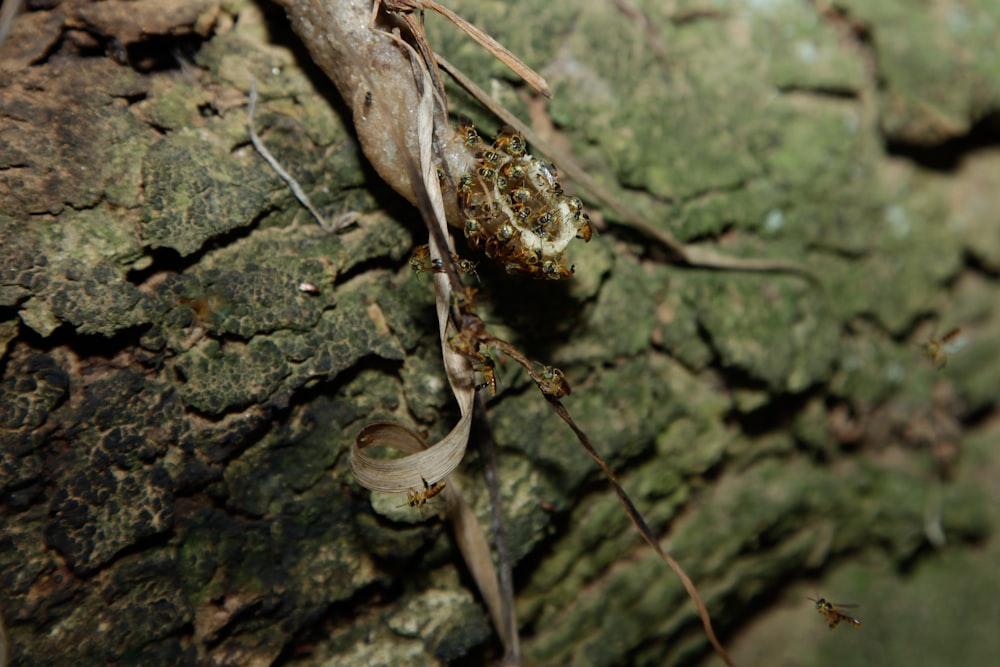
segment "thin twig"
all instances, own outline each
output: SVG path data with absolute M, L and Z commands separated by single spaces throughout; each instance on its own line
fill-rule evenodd
M 535 371 L 532 363 L 512 345 L 489 334 L 480 320 L 468 312 L 465 317 L 472 322 L 468 326 L 469 330 L 475 332 L 479 340 L 495 347 L 523 367 L 539 388 L 552 409 L 560 416 L 573 431 L 586 452 L 599 466 L 614 489 L 627 514 L 643 538 L 669 566 L 679 578 L 695 605 L 707 637 L 718 655 L 730 667 L 736 666 L 715 634 L 709 613 L 695 585 L 680 565 L 663 549 L 610 467 L 598 453 L 587 435 L 575 422 L 559 399 L 563 393 L 553 391 L 553 387 Z
M 491 36 L 474 25 L 466 21 L 456 14 L 433 0 L 424 0 L 424 4 L 429 8 L 438 12 L 450 20 L 458 27 L 524 80 L 530 86 L 547 98 L 553 97 L 551 91 L 545 79 L 498 42 Z
M 498 582 L 502 605 L 505 613 L 504 621 L 508 627 L 504 629 L 511 642 L 505 647 L 506 653 L 503 662 L 505 667 L 521 664 L 520 650 L 513 586 L 512 572 L 507 543 L 505 521 L 503 514 L 495 447 L 486 413 L 486 400 L 483 393 L 479 393 L 477 397 L 478 406 L 474 416 L 475 424 L 474 430 L 484 468 L 484 475 L 489 492 L 493 516 L 494 534 L 494 545 L 497 557 Z
M 525 81 L 528 85 L 547 98 L 552 98 L 551 91 L 545 79 L 522 61 L 490 35 L 446 7 L 432 0 L 377 0 L 376 5 L 380 4 L 388 9 L 403 13 L 411 13 L 415 10 L 431 9 L 445 17 Z
M 257 85 L 255 77 L 251 83 L 247 112 L 248 116 L 248 130 L 250 139 L 253 145 L 258 152 L 278 175 L 284 180 L 298 200 L 313 216 L 324 231 L 334 232 L 345 227 L 357 218 L 347 218 L 341 216 L 332 224 L 328 223 L 311 202 L 309 198 L 295 178 L 285 170 L 267 148 L 255 129 L 254 121 L 257 99 Z
M 600 467 L 613 487 L 626 512 L 645 540 L 678 576 L 695 605 L 707 637 L 718 655 L 729 667 L 736 667 L 734 663 L 715 634 L 708 611 L 694 584 L 682 568 L 661 546 L 609 466 L 597 452 L 586 433 L 576 424 L 558 398 L 543 391 L 543 395 L 556 413 L 569 425 L 588 454 Z

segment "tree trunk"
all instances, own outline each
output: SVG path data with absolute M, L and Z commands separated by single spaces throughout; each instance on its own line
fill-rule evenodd
M 817 278 L 671 266 L 668 252 L 577 186 L 600 233 L 568 251 L 576 276 L 560 283 L 523 280 L 477 256 L 481 316 L 530 357 L 562 368 L 574 390 L 564 403 L 616 470 L 656 535 L 693 578 L 738 664 L 964 664 L 987 664 L 1000 650 L 995 625 L 997 526 L 999 326 L 1000 65 L 995 50 L 996 3 L 803 2 L 643 3 L 597 1 L 486 3 L 462 0 L 448 6 L 493 35 L 547 78 L 555 97 L 544 103 L 439 15 L 425 16 L 431 45 L 549 140 L 572 152 L 592 177 L 662 230 L 725 255 L 799 261 Z M 275 7 L 244 2 L 59 2 L 21 15 L 0 55 L 0 606 L 11 665 L 269 665 L 480 664 L 497 654 L 496 638 L 433 501 L 418 511 L 353 484 L 346 453 L 362 425 L 388 418 L 440 437 L 457 418 L 440 360 L 430 279 L 410 271 L 406 258 L 427 236 L 416 210 L 380 182 L 364 161 L 343 104 Z M 716 665 L 678 578 L 638 538 L 599 472 L 522 372 L 499 365 L 499 394 L 489 405 L 513 554 L 524 651 L 530 665 Z M 261 95 L 255 122 L 265 142 L 329 218 L 356 221 L 337 233 L 317 225 L 248 142 L 246 100 L 254 78 Z M 862 627 L 828 631 L 806 596 L 858 603 Z M 485 137 L 501 125 L 456 89 L 448 91 L 453 115 L 471 118 Z M 472 453 L 461 474 L 485 526 L 491 525 L 479 460 Z

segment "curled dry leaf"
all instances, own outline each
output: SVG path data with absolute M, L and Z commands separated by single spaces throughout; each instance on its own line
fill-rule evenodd
M 454 275 L 434 273 L 439 333 L 446 371 L 462 415 L 460 421 L 445 438 L 426 449 L 423 440 L 411 431 L 397 424 L 379 422 L 366 426 L 359 434 L 351 451 L 351 465 L 358 482 L 374 491 L 405 492 L 443 481 L 462 459 L 469 439 L 475 394 L 470 362 L 445 343 L 454 332 L 449 315 Z M 445 209 L 433 157 L 434 134 L 443 117 L 441 106 L 435 106 L 430 74 L 413 49 L 391 37 L 392 48 L 382 41 L 385 36 L 366 36 L 365 45 L 377 53 L 408 53 L 417 72 L 400 77 L 412 99 L 419 99 L 419 105 L 409 105 L 401 127 L 390 116 L 382 119 L 389 124 L 382 129 L 391 137 L 391 147 L 377 152 L 379 160 L 395 152 L 404 168 L 390 184 L 412 186 L 411 199 L 418 205 L 430 231 L 429 254 L 432 263 L 454 270 L 453 257 L 454 251 L 445 227 Z M 449 479 L 442 491 L 458 545 L 483 597 L 495 626 L 508 652 L 517 643 L 507 623 L 489 544 L 470 507 L 464 500 L 456 482 Z M 372 447 L 392 447 L 407 454 L 405 458 L 391 460 L 377 459 L 364 451 Z M 363 16 L 360 2 L 350 6 L 326 7 L 328 11 L 344 10 L 357 21 Z M 360 103 L 372 109 L 379 106 L 367 92 Z M 315 4 L 307 4 L 315 12 L 324 9 Z M 366 81 L 363 68 L 359 67 L 360 80 Z M 289 14 L 295 22 L 298 18 L 289 7 Z M 352 26 L 361 34 L 359 23 Z M 364 121 L 359 121 L 359 136 Z M 349 93 L 341 90 L 347 100 Z
M 383 179 L 420 209 L 430 232 L 430 259 L 433 266 L 442 265 L 444 273 L 433 272 L 441 346 L 448 377 L 463 417 L 445 439 L 426 450 L 413 452 L 424 443 L 401 426 L 380 423 L 367 426 L 359 435 L 350 455 L 357 480 L 370 489 L 401 494 L 443 480 L 461 460 L 469 437 L 475 392 L 469 359 L 447 342 L 456 336 L 450 309 L 466 334 L 498 344 L 471 311 L 471 302 L 462 307 L 454 296 L 461 285 L 446 224 L 465 229 L 471 203 L 490 216 L 499 208 L 496 181 L 502 168 L 517 164 L 524 142 L 510 135 L 491 151 L 479 149 L 478 138 L 450 127 L 437 66 L 424 36 L 410 15 L 398 16 L 392 12 L 370 13 L 369 3 L 358 0 L 324 3 L 319 0 L 279 0 L 315 61 L 334 82 L 353 111 L 356 128 L 365 154 Z M 496 574 L 482 530 L 461 500 L 458 488 L 451 480 L 443 489 L 460 548 L 477 581 L 510 658 L 517 662 L 516 621 L 506 622 Z M 727 665 L 733 664 L 714 634 L 707 611 L 693 584 L 676 562 L 665 553 L 610 470 L 558 400 L 570 390 L 560 371 L 545 366 L 539 375 L 529 361 L 508 345 L 502 349 L 525 367 L 555 411 L 572 428 L 587 451 L 604 470 L 642 536 L 677 573 L 696 604 L 709 639 Z M 551 167 L 524 168 L 526 178 L 533 179 L 541 195 L 564 196 Z M 553 204 L 576 219 L 576 229 L 564 238 L 590 238 L 590 227 L 577 202 Z M 375 446 L 392 447 L 410 453 L 401 460 L 376 459 L 363 451 Z M 569 275 L 560 257 L 544 258 L 540 249 L 533 259 L 539 268 L 548 265 L 552 274 Z M 498 235 L 505 224 L 490 219 L 487 232 L 495 225 Z M 514 195 L 502 189 L 514 214 Z M 477 179 L 484 188 L 481 198 L 475 190 Z M 524 252 L 536 252 L 530 243 Z
M 423 441 L 408 429 L 400 425 L 387 422 L 375 422 L 364 427 L 359 433 L 351 450 L 351 465 L 356 478 L 363 486 L 372 490 L 387 493 L 405 493 L 412 489 L 421 489 L 425 481 L 432 484 L 446 477 L 457 466 L 464 454 L 471 422 L 471 409 L 451 432 L 433 447 L 425 449 Z M 381 447 L 410 453 L 406 458 L 390 459 L 377 458 L 364 451 L 372 447 Z
M 434 135 L 452 131 L 448 125 L 442 100 L 435 100 L 433 77 L 414 49 L 398 37 L 379 30 L 369 30 L 365 2 L 322 3 L 288 0 L 284 3 L 295 28 L 355 112 L 355 122 L 365 153 L 381 176 L 395 189 L 419 207 L 430 229 L 430 260 L 452 270 L 454 249 L 444 226 L 447 215 L 436 168 L 434 147 L 443 145 Z M 471 428 L 475 393 L 469 361 L 445 344 L 452 331 L 449 315 L 454 275 L 434 273 L 439 333 L 446 371 L 462 415 L 460 421 L 444 439 L 425 450 L 423 440 L 402 426 L 382 422 L 369 425 L 360 432 L 351 451 L 351 466 L 359 483 L 373 490 L 400 493 L 444 480 L 463 458 Z M 508 647 L 517 644 L 508 631 L 488 541 L 453 479 L 442 489 L 458 544 L 478 586 L 504 644 Z M 365 450 L 378 446 L 398 449 L 408 454 L 402 459 L 386 460 L 373 457 Z
M 308 48 L 313 59 L 331 79 L 353 112 L 358 138 L 369 161 L 386 183 L 430 216 L 427 224 L 440 230 L 430 235 L 432 259 L 450 258 L 452 250 L 442 229 L 446 214 L 433 160 L 433 147 L 448 144 L 449 127 L 439 84 L 415 50 L 398 35 L 408 33 L 406 22 L 395 14 L 383 12 L 373 22 L 370 2 L 355 0 L 340 2 L 321 2 L 317 0 L 281 0 L 293 27 Z M 445 349 L 445 364 L 463 418 L 440 443 L 401 459 L 379 459 L 364 450 L 380 446 L 396 448 L 407 439 L 397 431 L 381 427 L 360 433 L 351 452 L 351 464 L 358 482 L 372 490 L 397 494 L 421 487 L 423 480 L 441 480 L 461 462 L 468 439 L 474 393 L 467 378 L 472 375 L 467 363 L 456 355 L 452 360 Z M 441 336 L 445 335 L 450 290 L 445 276 L 435 276 Z
M 487 539 L 472 509 L 462 495 L 460 486 L 456 480 L 449 478 L 440 491 L 445 500 L 449 520 L 452 524 L 457 543 L 483 597 L 495 626 L 503 634 L 503 607 L 500 596 L 497 577 Z M 412 464 L 414 458 L 430 453 L 423 439 L 411 430 L 398 424 L 378 420 L 364 427 L 357 437 L 358 452 L 373 443 L 410 454 L 406 459 L 395 459 Z M 381 479 L 395 479 L 397 483 L 404 484 L 410 477 L 405 477 L 398 471 L 369 468 L 369 461 L 355 466 L 355 473 L 361 472 L 373 476 L 374 483 L 381 483 Z M 406 491 L 418 491 L 422 488 L 432 487 L 445 481 L 445 477 L 424 477 Z M 428 464 L 428 470 L 442 470 L 446 468 Z
M 357 135 L 368 160 L 386 183 L 417 207 L 425 189 L 443 188 L 444 219 L 453 227 L 464 231 L 471 241 L 508 270 L 546 279 L 558 279 L 572 274 L 562 255 L 573 238 L 590 238 L 590 226 L 577 201 L 563 193 L 552 166 L 531 158 L 522 148 L 517 155 L 477 141 L 469 143 L 466 128 L 458 130 L 448 122 L 446 104 L 436 62 L 417 23 L 411 15 L 382 9 L 372 18 L 371 3 L 358 0 L 330 3 L 313 0 L 279 0 L 314 60 L 333 81 L 352 111 Z M 428 94 L 434 103 L 430 113 L 430 140 L 422 148 L 433 151 L 430 163 L 421 162 L 419 173 L 405 167 L 408 159 L 421 155 L 419 100 Z M 530 193 L 531 201 L 515 202 L 510 197 L 515 189 Z M 398 132 L 398 141 L 391 138 L 392 131 Z M 478 226 L 470 231 L 469 220 Z M 517 174 L 500 173 L 504 168 Z
M 444 227 L 445 221 L 468 232 L 471 208 L 490 207 L 472 237 L 510 270 L 556 279 L 570 274 L 562 258 L 563 249 L 576 236 L 590 237 L 588 223 L 577 202 L 564 195 L 552 169 L 543 165 L 522 171 L 536 216 L 545 216 L 545 226 L 506 225 L 492 218 L 499 216 L 516 217 L 531 207 L 500 206 L 496 180 L 482 177 L 484 156 L 479 143 L 469 146 L 467 128 L 461 133 L 449 124 L 436 63 L 427 57 L 422 33 L 414 33 L 407 16 L 383 10 L 372 17 L 371 3 L 359 0 L 331 3 L 314 0 L 280 0 L 293 26 L 320 67 L 330 77 L 353 112 L 355 126 L 364 153 L 378 173 L 392 187 L 433 219 L 430 242 L 432 259 L 450 267 L 453 250 Z M 352 451 L 352 462 L 359 483 L 373 490 L 396 493 L 420 486 L 421 480 L 442 478 L 461 461 L 468 433 L 473 396 L 468 361 L 442 344 L 445 363 L 463 418 L 451 433 L 436 446 L 402 460 L 382 460 L 363 451 L 381 444 L 378 433 L 360 437 Z M 451 301 L 449 275 L 435 275 L 442 340 L 446 341 L 447 308 Z M 498 169 L 524 156 L 523 147 L 498 162 Z M 552 199 L 551 206 L 541 206 L 535 199 Z M 460 197 L 458 182 L 467 183 Z

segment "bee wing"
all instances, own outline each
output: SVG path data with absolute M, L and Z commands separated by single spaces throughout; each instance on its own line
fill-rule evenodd
M 958 338 L 948 341 L 942 345 L 942 349 L 949 354 L 955 354 L 965 347 L 967 341 L 964 336 L 959 336 Z

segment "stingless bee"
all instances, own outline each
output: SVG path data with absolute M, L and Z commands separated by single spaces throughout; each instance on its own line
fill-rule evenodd
M 413 508 L 418 508 L 424 506 L 429 499 L 442 492 L 446 484 L 445 480 L 441 480 L 432 484 L 428 483 L 426 479 L 421 477 L 424 487 L 423 491 L 414 488 L 408 489 L 406 493 L 407 497 L 407 503 L 396 507 L 404 507 L 408 505 Z
M 491 396 L 496 396 L 497 392 L 497 382 L 496 363 L 492 357 L 487 353 L 482 355 L 482 360 L 475 365 L 475 370 L 479 372 L 483 378 L 483 382 L 474 387 L 477 391 L 481 389 L 489 388 Z
M 954 354 L 963 348 L 966 342 L 961 329 L 956 327 L 940 338 L 932 337 L 926 342 L 919 345 L 921 351 L 933 364 L 936 369 L 940 369 L 945 367 L 947 363 L 949 354 Z
M 823 615 L 832 631 L 840 622 L 845 622 L 855 627 L 859 627 L 862 625 L 861 621 L 841 612 L 840 609 L 857 607 L 857 605 L 834 603 L 829 602 L 823 598 L 816 599 L 812 598 L 807 598 L 815 603 L 815 606 L 818 612 Z

